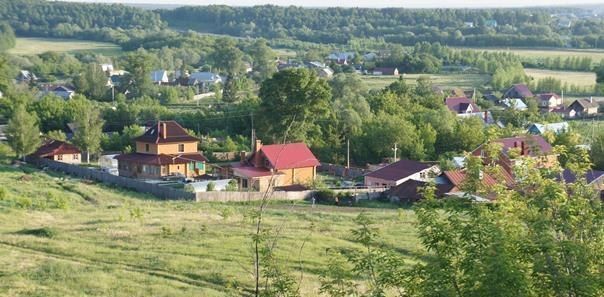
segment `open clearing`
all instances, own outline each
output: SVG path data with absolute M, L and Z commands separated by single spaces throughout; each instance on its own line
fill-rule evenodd
M 40 38 L 17 38 L 15 48 L 9 50 L 9 53 L 17 55 L 33 55 L 51 51 L 54 52 L 66 52 L 70 53 L 83 52 L 91 52 L 108 56 L 115 56 L 121 54 L 121 48 L 115 44 L 99 42 L 68 39 Z
M 563 58 L 572 57 L 588 57 L 592 58 L 593 62 L 598 63 L 602 59 L 604 59 L 604 50 L 586 49 L 560 49 L 538 48 L 472 48 L 456 47 L 459 49 L 470 49 L 482 51 L 495 52 L 511 52 L 516 54 L 522 57 L 529 58 L 554 58 L 559 57 Z
M 532 77 L 536 80 L 542 79 L 548 77 L 553 77 L 561 81 L 563 84 L 566 83 L 570 85 L 585 86 L 594 86 L 596 83 L 596 74 L 592 72 L 585 72 L 563 71 L 547 70 L 541 69 L 525 68 L 525 72 L 527 75 Z
M 199 203 L 183 201 L 161 201 L 139 194 L 27 168 L 15 168 L 0 164 L 0 184 L 8 195 L 0 201 L 0 266 L 0 296 L 237 296 L 248 295 L 253 283 L 250 272 L 252 268 L 251 235 L 253 228 L 250 211 L 256 206 L 241 204 Z M 340 248 L 360 248 L 358 244 L 350 241 L 350 230 L 356 227 L 353 220 L 362 209 L 325 206 L 313 208 L 302 202 L 296 204 L 277 202 L 266 211 L 266 222 L 274 233 L 280 228 L 277 258 L 298 280 L 303 271 L 302 296 L 319 296 L 319 276 L 331 256 L 329 250 Z M 415 216 L 411 210 L 365 209 L 369 216 L 374 218 L 382 235 L 383 243 L 412 261 L 420 249 L 414 226 Z M 48 201 L 49 206 L 60 196 L 66 202 L 64 209 L 27 207 L 28 200 L 36 205 L 41 201 Z M 51 236 L 39 228 L 51 228 Z
M 434 85 L 449 88 L 457 87 L 462 88 L 470 88 L 483 86 L 490 80 L 490 76 L 481 74 L 405 74 L 404 78 L 407 83 L 412 85 L 416 84 L 417 79 L 423 76 L 430 77 Z M 362 78 L 370 89 L 382 89 L 398 79 L 400 77 L 394 76 L 378 76 L 364 75 Z

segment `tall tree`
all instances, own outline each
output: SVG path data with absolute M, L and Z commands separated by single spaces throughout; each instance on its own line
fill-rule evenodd
M 104 122 L 101 116 L 100 110 L 98 108 L 94 108 L 89 101 L 84 107 L 79 109 L 79 112 L 75 114 L 74 121 L 76 129 L 73 140 L 76 145 L 82 150 L 86 152 L 86 162 L 90 162 L 90 154 L 98 152 L 101 146 L 102 133 L 102 129 Z M 85 100 L 84 98 L 79 100 Z
M 129 54 L 126 59 L 126 65 L 125 69 L 129 72 L 132 83 L 130 86 L 133 89 L 128 90 L 136 96 L 150 95 L 152 91 L 152 85 L 151 74 L 155 61 L 153 56 L 143 49 L 140 49 Z
M 311 144 L 322 142 L 323 130 L 320 122 L 333 118 L 330 102 L 331 95 L 329 86 L 325 80 L 321 79 L 313 72 L 307 69 L 289 69 L 277 73 L 271 78 L 264 81 L 260 89 L 259 97 L 262 99 L 259 110 L 259 121 L 265 136 L 274 142 L 282 141 L 283 135 L 288 135 L 290 139 L 300 140 Z
M 253 68 L 257 78 L 260 82 L 270 77 L 277 71 L 276 64 L 276 55 L 272 49 L 268 46 L 268 42 L 263 39 L 258 39 L 249 49 L 251 56 L 253 60 Z
M 40 143 L 40 133 L 35 115 L 28 113 L 24 105 L 18 105 L 8 123 L 7 130 L 6 129 L 8 143 L 15 152 L 18 158 L 25 158 L 25 156 L 35 151 Z
M 223 38 L 216 41 L 214 48 L 214 51 L 211 57 L 214 62 L 215 66 L 227 75 L 224 85 L 223 101 L 231 102 L 237 101 L 237 89 L 234 80 L 244 71 L 243 53 L 236 45 L 232 39 Z
M 102 70 L 101 66 L 95 63 L 92 63 L 87 65 L 83 72 L 74 79 L 74 83 L 77 89 L 88 97 L 97 100 L 104 99 L 108 92 L 107 81 L 107 76 Z

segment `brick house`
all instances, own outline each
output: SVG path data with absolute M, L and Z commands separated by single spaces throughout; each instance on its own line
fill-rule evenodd
M 295 143 L 283 144 L 263 145 L 260 140 L 256 140 L 254 150 L 251 155 L 247 156 L 243 153 L 240 162 L 233 165 L 233 175 L 238 182 L 241 190 L 263 191 L 267 190 L 270 186 L 279 187 L 288 186 L 298 184 L 306 184 L 314 181 L 316 177 L 316 168 L 321 164 L 318 160 L 304 143 Z
M 169 176 L 180 176 L 186 178 L 193 178 L 205 174 L 205 164 L 208 160 L 197 150 L 199 139 L 188 134 L 187 131 L 174 121 L 159 121 L 148 129 L 143 135 L 135 139 L 136 149 L 134 153 L 123 154 L 115 157 L 118 161 L 119 176 L 141 178 L 158 179 Z
M 551 168 L 557 161 L 557 157 L 553 152 L 552 146 L 540 135 L 531 135 L 529 136 L 513 137 L 494 140 L 494 142 L 501 145 L 501 152 L 497 163 L 503 167 L 508 173 L 512 173 L 515 164 L 525 158 L 532 158 L 538 160 L 538 166 L 545 168 Z M 473 151 L 472 155 L 482 157 L 485 162 L 489 162 L 483 144 Z

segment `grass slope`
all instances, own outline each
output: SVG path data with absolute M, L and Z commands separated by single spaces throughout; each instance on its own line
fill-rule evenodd
M 38 38 L 17 38 L 16 44 L 15 48 L 9 50 L 9 53 L 17 55 L 33 55 L 51 51 L 54 52 L 67 52 L 72 53 L 89 51 L 95 53 L 107 56 L 116 56 L 121 54 L 121 48 L 117 45 L 109 43 L 76 40 L 70 39 Z
M 252 287 L 251 233 L 253 226 L 250 216 L 251 205 L 160 201 L 143 195 L 30 169 L 0 165 L 0 186 L 5 189 L 5 197 L 0 200 L 0 261 L 0 296 L 204 296 L 247 295 Z M 341 208 L 322 206 L 314 209 L 305 204 L 275 203 L 266 212 L 266 222 L 276 230 L 281 229 L 278 245 L 278 260 L 297 276 L 304 272 L 301 290 L 302 296 L 318 296 L 319 276 L 329 257 L 326 250 L 334 248 L 359 248 L 349 238 L 350 230 L 354 228 L 353 218 L 362 210 L 358 208 Z M 364 209 L 377 221 L 385 244 L 411 259 L 420 249 L 413 225 L 416 216 L 410 210 Z M 27 198 L 33 201 L 28 207 Z

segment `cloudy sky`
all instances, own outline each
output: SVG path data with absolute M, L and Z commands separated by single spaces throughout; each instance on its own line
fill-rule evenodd
M 575 4 L 604 4 L 604 0 L 509 0 L 505 1 L 497 0 L 402 0 L 395 1 L 391 0 L 356 0 L 352 1 L 332 0 L 229 0 L 78 0 L 78 2 L 100 2 L 123 3 L 131 3 L 178 4 L 200 5 L 215 4 L 222 4 L 236 6 L 246 6 L 266 4 L 285 5 L 283 6 L 292 5 L 314 7 L 338 6 L 343 7 L 397 7 L 420 8 L 459 7 L 498 7 L 538 6 L 570 5 Z

